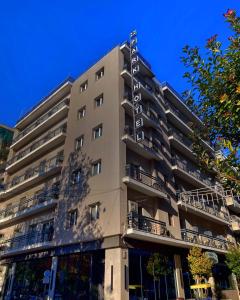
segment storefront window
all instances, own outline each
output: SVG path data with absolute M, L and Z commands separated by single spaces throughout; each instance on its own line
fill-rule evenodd
M 83 299 L 100 300 L 104 299 L 103 293 L 104 271 L 104 253 L 101 251 L 97 251 L 93 253 L 95 254 L 89 253 L 75 254 L 59 257 L 55 293 L 55 300 L 62 300 L 66 299 L 77 300 Z
M 39 300 L 44 299 L 48 292 L 49 282 L 48 280 L 44 280 L 44 274 L 51 270 L 51 258 L 43 258 L 34 260 L 18 262 L 16 265 L 16 271 L 13 286 L 12 299 L 37 299 Z
M 173 257 L 171 256 L 164 255 L 157 251 L 155 252 L 146 251 L 134 249 L 129 249 L 129 300 L 137 300 L 144 299 L 153 300 L 168 299 L 166 300 L 176 299 L 176 293 L 174 275 L 174 268 Z

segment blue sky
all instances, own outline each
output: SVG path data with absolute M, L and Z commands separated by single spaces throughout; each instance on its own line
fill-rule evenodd
M 229 33 L 228 26 L 224 21 L 223 14 L 228 8 L 234 8 L 240 13 L 240 0 L 234 0 L 172 0 L 167 1 L 159 0 L 138 1 L 132 0 L 101 0 L 84 1 L 80 0 L 22 0 L 2 1 L 0 9 L 0 85 L 1 95 L 0 122 L 13 126 L 19 117 L 69 75 L 76 77 L 90 66 L 113 47 L 127 39 L 130 31 L 136 28 L 138 32 L 139 48 L 144 57 L 150 62 L 155 73 L 160 81 L 168 81 L 177 91 L 182 92 L 186 86 L 186 82 L 182 77 L 184 69 L 180 61 L 182 47 L 186 44 L 203 46 L 207 38 L 216 33 L 224 40 Z

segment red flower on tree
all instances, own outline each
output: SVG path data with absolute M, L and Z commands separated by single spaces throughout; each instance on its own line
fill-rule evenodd
M 230 18 L 229 17 L 235 16 L 235 11 L 232 9 L 228 9 L 226 13 L 224 15 L 224 17 Z

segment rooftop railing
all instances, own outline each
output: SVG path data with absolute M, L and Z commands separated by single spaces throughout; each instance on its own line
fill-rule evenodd
M 65 133 L 66 131 L 66 125 L 64 125 L 48 133 L 42 138 L 33 142 L 30 146 L 26 148 L 22 151 L 17 154 L 11 159 L 7 162 L 7 167 L 11 165 L 19 160 L 23 158 L 27 155 L 47 142 L 56 136 L 62 133 Z
M 56 105 L 53 107 L 48 111 L 37 119 L 36 121 L 32 123 L 28 126 L 15 137 L 12 143 L 13 144 L 15 143 L 22 138 L 31 131 L 45 121 L 62 108 L 66 105 L 67 105 L 69 101 L 68 99 L 64 99 L 64 100 L 60 102 Z

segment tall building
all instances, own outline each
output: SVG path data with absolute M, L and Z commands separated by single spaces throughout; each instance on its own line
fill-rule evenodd
M 5 279 L 2 287 L 4 299 L 20 299 L 28 296 L 52 299 L 103 299 L 107 300 L 191 298 L 190 286 L 192 282 L 186 261 L 189 248 L 197 245 L 214 257 L 216 263 L 214 277 L 226 296 L 237 300 L 237 292 L 232 285 L 232 277 L 224 263 L 224 255 L 235 240 L 225 194 L 214 178 L 214 173 L 208 174 L 198 167 L 198 158 L 193 154 L 191 138 L 192 125 L 203 126 L 199 118 L 191 112 L 171 86 L 159 83 L 150 66 L 139 53 L 136 74 L 132 77 L 133 68 L 130 58 L 130 48 L 128 42 L 114 48 L 76 80 L 69 78 L 60 85 L 18 121 L 6 168 L 5 186 L 0 194 L 1 202 L 0 222 L 2 275 Z M 137 89 L 142 104 L 137 111 L 133 110 L 133 87 Z M 160 261 L 161 269 L 156 277 L 153 264 L 154 256 Z M 208 142 L 201 141 L 207 151 L 214 156 L 214 151 Z M 232 194 L 227 196 L 229 200 L 236 201 Z

